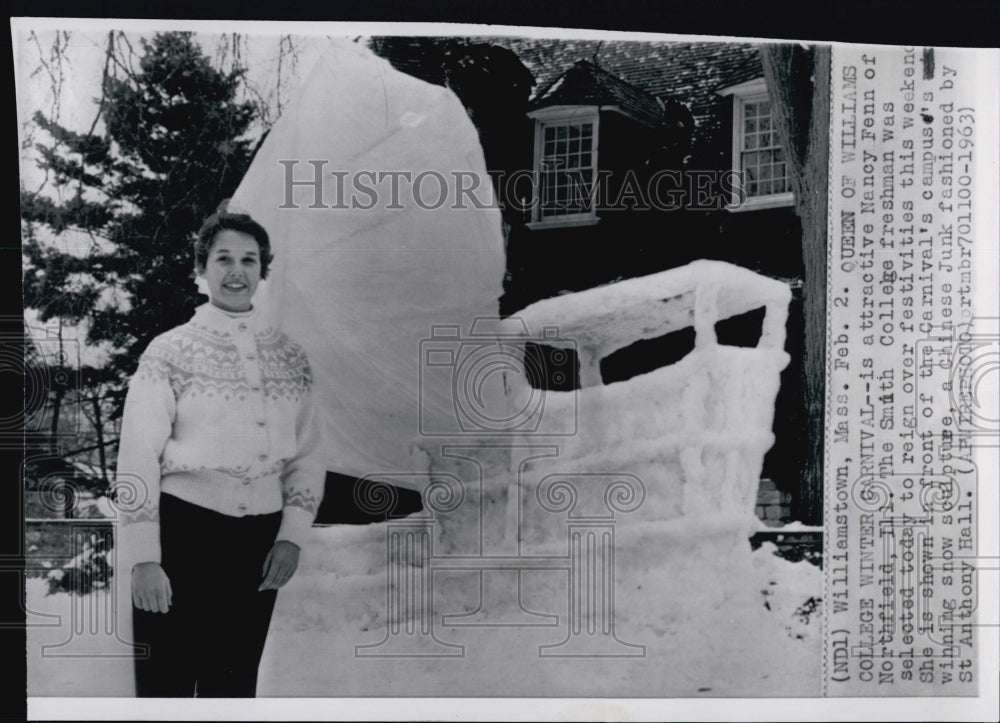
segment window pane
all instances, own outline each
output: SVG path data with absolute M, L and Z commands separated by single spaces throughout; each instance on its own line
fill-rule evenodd
M 742 104 L 742 128 L 736 126 L 736 133 L 741 134 L 735 139 L 741 149 L 738 160 L 738 170 L 742 173 L 743 188 L 748 197 L 761 197 L 789 192 L 791 188 L 787 165 L 781 147 L 781 140 L 775 129 L 775 122 L 770 101 L 759 96 L 753 100 L 743 102 L 737 97 L 737 102 Z
M 591 203 L 590 194 L 594 176 L 593 122 L 582 123 L 555 123 L 542 126 L 544 131 L 542 148 L 544 155 L 541 160 L 543 172 L 540 176 L 540 218 L 562 217 L 590 211 Z

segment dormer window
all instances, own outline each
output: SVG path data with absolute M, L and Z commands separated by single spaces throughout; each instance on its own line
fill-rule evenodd
M 594 185 L 597 177 L 599 114 L 597 106 L 562 106 L 540 109 L 530 114 L 535 120 L 534 172 L 535 178 L 531 225 L 544 227 L 590 224 L 598 220 L 596 215 Z
M 792 205 L 794 201 L 789 167 L 781 143 L 764 79 L 760 78 L 723 90 L 720 95 L 733 95 L 733 146 L 732 155 L 733 169 L 742 179 L 742 188 L 745 198 L 742 202 L 735 195 L 728 210 L 741 211 Z

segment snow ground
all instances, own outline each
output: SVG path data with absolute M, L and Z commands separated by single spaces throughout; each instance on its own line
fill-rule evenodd
M 663 614 L 674 606 L 690 611 L 699 591 L 687 589 L 664 594 L 663 611 L 654 611 L 647 621 L 618 626 L 621 640 L 646 645 L 643 658 L 540 658 L 538 646 L 561 642 L 567 627 L 505 628 L 446 628 L 435 622 L 435 633 L 441 641 L 465 646 L 463 656 L 443 658 L 356 657 L 355 646 L 376 643 L 384 638 L 384 577 L 367 572 L 357 555 L 333 572 L 326 561 L 306 563 L 280 595 L 260 670 L 259 697 L 445 696 L 652 697 L 816 696 L 820 685 L 820 626 L 818 602 L 822 589 L 822 571 L 806 562 L 790 563 L 774 555 L 774 546 L 767 542 L 751 555 L 751 568 L 740 582 L 742 592 L 716 608 L 705 606 L 685 620 Z M 28 633 L 28 693 L 33 696 L 130 696 L 134 694 L 127 631 L 115 637 L 110 595 L 97 593 L 83 598 L 62 594 L 46 596 L 42 579 L 27 580 Z M 325 549 L 349 550 L 374 531 L 339 526 L 321 531 Z M 816 600 L 811 614 L 801 615 L 811 597 Z M 70 634 L 74 619 L 78 633 Z

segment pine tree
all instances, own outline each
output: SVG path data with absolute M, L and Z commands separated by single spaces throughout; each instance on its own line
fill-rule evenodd
M 243 73 L 216 71 L 189 33 L 162 33 L 142 42 L 142 58 L 135 73 L 116 56 L 115 37 L 109 34 L 102 93 L 93 127 L 83 134 L 67 128 L 38 112 L 34 121 L 50 141 L 36 144 L 40 167 L 49 177 L 62 198 L 22 189 L 21 204 L 23 235 L 25 308 L 37 309 L 43 322 L 56 318 L 71 323 L 88 322 L 88 344 L 108 344 L 113 392 L 119 399 L 142 351 L 154 336 L 187 320 L 199 301 L 192 278 L 191 242 L 202 220 L 235 190 L 252 157 L 255 142 L 250 133 L 256 116 L 252 104 L 235 100 Z M 89 253 L 69 253 L 42 239 L 64 236 L 92 241 Z

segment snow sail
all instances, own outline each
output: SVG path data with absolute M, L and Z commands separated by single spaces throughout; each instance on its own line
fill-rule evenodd
M 424 420 L 455 415 L 448 375 L 421 379 L 421 344 L 438 324 L 470 329 L 474 318 L 497 315 L 505 262 L 500 213 L 495 207 L 477 131 L 453 92 L 400 73 L 360 44 L 332 39 L 300 90 L 271 131 L 233 197 L 232 206 L 248 212 L 269 231 L 275 256 L 271 274 L 254 301 L 307 350 L 315 375 L 330 470 L 355 476 L 412 470 L 411 445 Z

